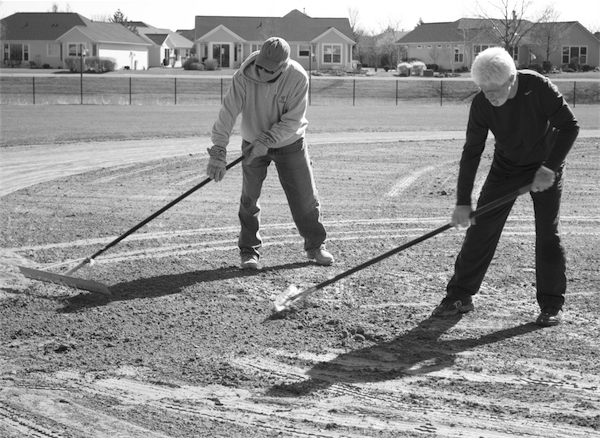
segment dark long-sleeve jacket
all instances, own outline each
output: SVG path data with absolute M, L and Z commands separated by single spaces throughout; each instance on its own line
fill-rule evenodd
M 571 109 L 556 86 L 544 76 L 529 70 L 519 70 L 518 75 L 518 88 L 515 96 L 499 107 L 494 107 L 480 91 L 472 101 L 467 129 L 466 140 L 461 157 L 457 189 L 457 205 L 470 205 L 476 173 L 489 131 L 495 136 L 494 160 L 501 162 L 503 168 L 509 168 L 517 171 L 543 165 L 552 170 L 557 170 L 564 162 L 578 135 L 579 125 Z

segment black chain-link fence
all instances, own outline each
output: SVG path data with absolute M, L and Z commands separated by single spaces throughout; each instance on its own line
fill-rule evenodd
M 20 77 L 0 76 L 0 105 L 44 105 L 67 104 L 108 105 L 220 105 L 232 78 L 205 78 L 103 77 L 69 75 L 65 76 Z M 309 105 L 394 106 L 409 102 L 413 105 L 446 105 L 469 104 L 478 89 L 471 80 L 459 79 L 420 79 L 328 78 L 319 77 L 310 79 Z M 553 81 L 571 105 L 600 103 L 600 81 L 569 81 Z

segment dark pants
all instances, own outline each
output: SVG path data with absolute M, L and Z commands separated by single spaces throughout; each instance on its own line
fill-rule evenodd
M 310 158 L 305 140 L 301 139 L 293 144 L 276 149 L 270 148 L 265 156 L 258 157 L 249 164 L 242 164 L 243 176 L 242 193 L 240 201 L 239 215 L 241 230 L 238 241 L 240 253 L 260 255 L 259 251 L 262 245 L 262 239 L 260 233 L 261 210 L 259 200 L 262 188 L 270 163 L 274 162 L 277 169 L 281 185 L 286 195 L 293 219 L 299 233 L 304 239 L 304 249 L 307 251 L 319 248 L 323 245 L 326 239 L 326 231 L 322 223 L 321 208 L 317 190 L 314 179 Z
M 547 306 L 562 308 L 566 289 L 566 258 L 564 248 L 561 242 L 559 227 L 560 204 L 563 187 L 563 168 L 557 172 L 555 184 L 544 192 L 529 193 L 533 201 L 535 220 L 535 255 L 537 300 L 541 310 Z M 461 250 L 456 260 L 454 274 L 447 286 L 447 296 L 460 299 L 467 302 L 477 293 L 493 257 L 505 223 L 514 203 L 514 200 L 476 218 L 476 224 L 468 228 Z M 524 170 L 517 169 L 505 170 L 498 163 L 494 162 L 484 185 L 477 204 L 478 208 L 532 182 L 537 168 Z

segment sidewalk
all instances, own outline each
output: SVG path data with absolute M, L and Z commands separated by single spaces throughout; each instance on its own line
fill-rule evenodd
M 209 137 L 198 137 L 194 138 L 174 139 L 166 141 L 162 139 L 121 141 L 117 142 L 96 142 L 72 144 L 28 146 L 0 149 L 0 197 L 35 184 L 41 183 L 64 177 L 108 167 L 192 154 L 206 154 L 206 149 L 212 145 Z M 309 145 L 345 143 L 371 143 L 413 140 L 462 140 L 465 135 L 463 131 L 440 131 L 432 132 L 331 133 L 321 133 L 309 134 L 308 139 Z M 588 130 L 580 132 L 580 138 L 593 137 L 600 137 L 600 130 Z M 235 151 L 236 146 L 241 144 L 241 137 L 232 137 L 230 150 Z

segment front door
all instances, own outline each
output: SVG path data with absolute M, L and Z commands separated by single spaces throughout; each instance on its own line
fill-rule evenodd
M 213 58 L 218 60 L 220 68 L 230 68 L 230 44 L 213 44 Z

